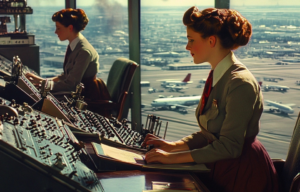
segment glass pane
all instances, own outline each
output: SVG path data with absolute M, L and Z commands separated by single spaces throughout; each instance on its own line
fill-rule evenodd
M 291 137 L 299 110 L 299 82 L 300 56 L 299 51 L 300 33 L 300 14 L 299 10 L 300 6 L 300 2 L 292 0 L 278 1 L 269 1 L 265 3 L 249 0 L 242 1 L 233 0 L 230 7 L 237 10 L 251 22 L 253 29 L 253 35 L 250 42 L 247 46 L 240 48 L 235 52 L 240 61 L 246 65 L 252 72 L 258 81 L 262 83 L 262 87 L 264 98 L 264 105 L 265 109 L 261 118 L 261 129 L 258 137 L 265 147 L 272 158 L 286 158 L 287 153 Z
M 99 55 L 100 70 L 97 76 L 106 81 L 108 76 L 108 73 L 112 64 L 116 59 L 120 57 L 129 58 L 128 21 L 128 15 L 127 0 L 111 1 L 105 1 L 77 0 L 76 3 L 77 8 L 84 9 L 89 19 L 89 23 L 85 30 L 82 33 L 87 39 L 94 47 L 97 51 Z
M 60 42 L 55 33 L 55 24 L 52 20 L 52 16 L 55 12 L 60 10 L 65 7 L 64 1 L 57 0 L 52 2 L 48 1 L 32 0 L 28 0 L 27 3 L 28 6 L 32 7 L 34 13 L 30 15 L 26 15 L 26 25 L 27 31 L 35 36 L 35 43 L 39 46 L 40 56 L 40 75 L 43 77 L 53 77 L 61 73 L 64 70 L 62 69 L 64 56 L 67 44 L 67 42 Z
M 194 114 L 201 94 L 203 89 L 203 83 L 198 82 L 202 79 L 207 78 L 210 67 L 208 64 L 198 65 L 202 69 L 193 69 L 189 66 L 195 67 L 193 59 L 189 53 L 185 48 L 187 42 L 186 31 L 185 27 L 182 22 L 182 18 L 185 11 L 190 7 L 196 5 L 201 9 L 209 7 L 214 7 L 214 0 L 204 1 L 206 2 L 196 0 L 174 1 L 154 0 L 150 1 L 146 0 L 141 0 L 141 82 L 142 104 L 145 108 L 142 108 L 142 123 L 146 124 L 147 115 L 152 114 L 160 118 L 159 123 L 162 119 L 162 124 L 159 135 L 163 137 L 167 121 L 168 125 L 166 136 L 166 140 L 177 140 L 183 137 L 199 130 L 196 119 Z M 187 84 L 181 82 L 187 77 L 189 81 Z M 179 100 L 191 100 L 184 103 Z M 148 127 L 148 124 L 143 127 Z

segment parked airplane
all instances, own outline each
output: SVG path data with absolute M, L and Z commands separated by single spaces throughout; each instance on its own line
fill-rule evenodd
M 280 80 L 280 81 L 284 79 L 282 78 L 277 78 L 267 77 L 262 78 L 266 81 L 277 82 Z
M 150 87 L 148 90 L 148 93 L 153 93 L 160 92 L 164 92 L 164 90 L 160 89 L 158 89 Z
M 188 73 L 187 75 L 182 81 L 178 80 L 167 79 L 161 80 L 157 80 L 160 81 L 161 81 L 161 86 L 165 87 L 169 85 L 181 86 L 184 85 L 189 84 L 194 82 L 189 80 L 191 79 L 191 73 Z
M 167 98 L 163 98 L 155 99 L 151 104 L 153 110 L 163 109 L 174 110 L 178 110 L 178 111 L 183 113 L 187 113 L 186 107 L 193 105 L 198 104 L 201 96 L 188 96 L 186 97 L 179 97 Z
M 295 113 L 294 112 L 294 110 L 290 107 L 296 104 L 283 104 L 268 100 L 265 100 L 265 102 L 267 106 L 264 106 L 264 111 L 269 112 L 279 112 L 286 115 L 291 114 Z
M 183 90 L 189 88 L 185 86 L 168 85 L 164 87 L 169 89 L 169 91 L 178 92 L 182 92 Z
M 290 89 L 288 88 L 290 87 L 278 85 L 264 85 L 263 88 L 264 91 L 269 91 L 271 90 L 276 91 L 285 92 Z

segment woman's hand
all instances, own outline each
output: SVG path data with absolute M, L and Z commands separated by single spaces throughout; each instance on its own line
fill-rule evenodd
M 141 146 L 144 147 L 145 147 L 151 144 L 155 147 L 154 148 L 162 149 L 164 151 L 169 152 L 173 150 L 175 148 L 176 144 L 173 142 L 169 142 L 159 138 L 159 137 L 156 136 L 152 134 L 147 134 L 145 139 L 144 140 L 144 141 Z
M 160 149 L 155 149 L 155 148 L 150 151 L 146 153 L 145 158 L 146 162 L 149 163 L 157 163 L 168 164 L 172 164 L 172 159 L 168 156 L 170 156 L 170 153 L 167 152 Z
M 194 161 L 190 153 L 190 151 L 178 152 L 172 153 L 164 151 L 160 149 L 155 149 L 155 148 L 150 151 L 146 153 L 145 158 L 146 162 L 149 163 L 155 163 L 170 164 L 183 163 L 194 162 Z

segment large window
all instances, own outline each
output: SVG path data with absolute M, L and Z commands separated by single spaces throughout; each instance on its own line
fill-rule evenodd
M 87 27 L 82 33 L 96 49 L 99 55 L 100 68 L 99 73 L 97 76 L 101 78 L 106 81 L 108 73 L 112 64 L 117 58 L 122 57 L 129 58 L 128 30 L 128 15 L 127 0 L 111 1 L 96 1 L 76 0 L 76 7 L 84 10 L 88 16 L 89 20 L 89 23 Z
M 27 32 L 34 35 L 35 39 L 35 43 L 39 46 L 40 54 L 40 75 L 43 77 L 53 77 L 59 74 L 64 70 L 62 68 L 63 64 L 64 56 L 67 45 L 67 42 L 60 42 L 55 32 L 55 24 L 52 20 L 52 16 L 55 12 L 64 8 L 65 6 L 64 2 L 60 1 L 49 2 L 45 1 L 33 0 L 28 0 L 26 5 L 33 9 L 33 14 L 26 15 L 26 24 Z
M 300 59 L 300 2 L 291 0 L 285 1 L 278 1 L 263 3 L 252 1 L 231 1 L 230 7 L 237 10 L 250 21 L 253 27 L 253 35 L 250 43 L 246 46 L 237 50 L 236 54 L 240 61 L 246 65 L 252 72 L 258 81 L 262 83 L 262 87 L 264 98 L 264 103 L 265 109 L 261 118 L 261 129 L 259 134 L 259 138 L 266 148 L 272 158 L 286 158 L 290 140 L 299 110 L 300 103 L 299 99 L 300 89 L 299 83 Z
M 141 73 L 141 78 L 142 122 L 145 123 L 148 114 L 153 114 L 162 120 L 160 135 L 164 136 L 165 126 L 168 121 L 168 130 L 165 139 L 176 140 L 184 136 L 199 130 L 194 113 L 198 101 L 189 101 L 187 107 L 180 107 L 180 98 L 196 100 L 201 94 L 210 68 L 209 64 L 195 65 L 189 53 L 185 48 L 187 41 L 185 28 L 182 22 L 182 16 L 189 7 L 196 5 L 201 9 L 214 6 L 214 0 L 203 2 L 197 0 L 173 1 L 157 0 L 141 0 L 141 61 L 140 65 Z M 300 80 L 299 76 L 300 64 L 300 2 L 292 0 L 276 1 L 262 4 L 263 1 L 249 0 L 240 1 L 236 0 L 231 0 L 230 7 L 237 10 L 249 20 L 253 27 L 253 37 L 247 46 L 239 48 L 235 53 L 240 61 L 244 63 L 261 83 L 265 101 L 265 108 L 261 120 L 261 129 L 258 137 L 264 145 L 272 158 L 285 158 L 296 119 L 299 111 L 300 103 L 297 99 L 300 91 Z M 121 57 L 129 58 L 128 33 L 128 15 L 127 0 L 108 1 L 76 0 L 76 6 L 85 10 L 90 20 L 89 24 L 82 33 L 96 49 L 100 56 L 100 72 L 97 76 L 106 80 L 111 65 L 116 58 Z M 68 42 L 60 42 L 55 33 L 55 26 L 51 19 L 53 13 L 65 7 L 64 1 L 57 1 L 53 4 L 36 0 L 29 0 L 27 5 L 32 7 L 35 12 L 31 15 L 27 15 L 27 31 L 35 35 L 36 44 L 40 46 L 41 75 L 45 77 L 54 76 L 62 71 L 62 65 L 66 47 Z M 186 84 L 181 83 L 186 77 L 191 81 Z M 13 23 L 8 25 L 9 31 L 13 30 Z M 171 106 L 163 103 L 174 101 Z
M 128 48 L 128 21 L 127 0 L 124 0 L 116 2 L 76 0 L 77 8 L 82 8 L 86 13 L 89 19 L 89 23 L 83 32 L 81 32 L 94 47 L 100 56 L 100 68 L 97 76 L 102 78 L 106 81 L 108 72 L 114 60 L 119 57 L 129 57 Z M 27 31 L 30 33 L 35 35 L 35 42 L 40 48 L 40 59 L 41 77 L 52 77 L 60 74 L 63 70 L 63 61 L 68 41 L 60 41 L 55 33 L 55 23 L 51 20 L 52 16 L 55 12 L 65 8 L 65 1 L 57 1 L 49 3 L 43 1 L 33 0 L 29 0 L 27 5 L 33 8 L 33 15 L 27 15 Z
M 183 1 L 141 0 L 141 78 L 142 84 L 141 88 L 142 98 L 142 123 L 145 123 L 148 114 L 152 114 L 158 117 L 162 120 L 162 124 L 160 132 L 160 136 L 164 136 L 166 124 L 168 122 L 168 130 L 166 135 L 166 139 L 171 140 L 177 140 L 187 135 L 199 130 L 194 113 L 204 86 L 202 79 L 206 79 L 210 68 L 210 64 L 195 65 L 192 58 L 189 53 L 185 48 L 187 42 L 186 31 L 185 27 L 182 22 L 182 18 L 185 11 L 190 7 L 195 5 L 201 8 L 214 7 L 214 1 L 211 0 L 204 3 L 203 1 L 189 0 Z M 180 99 L 192 99 L 186 103 L 190 105 L 186 107 L 181 107 Z M 181 83 L 186 77 L 188 78 L 191 73 L 190 80 L 187 84 Z M 174 103 L 170 107 L 170 102 Z

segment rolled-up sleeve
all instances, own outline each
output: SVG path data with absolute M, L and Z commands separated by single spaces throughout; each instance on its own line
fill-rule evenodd
M 203 131 L 198 131 L 200 132 L 196 132 L 192 134 L 181 139 L 183 141 L 187 144 L 190 150 L 191 150 L 204 147 L 205 146 L 208 144 L 208 141 L 202 132 Z
M 59 78 L 59 80 L 64 80 L 66 78 L 66 74 L 65 76 L 64 72 L 63 72 L 59 75 L 55 77 Z

